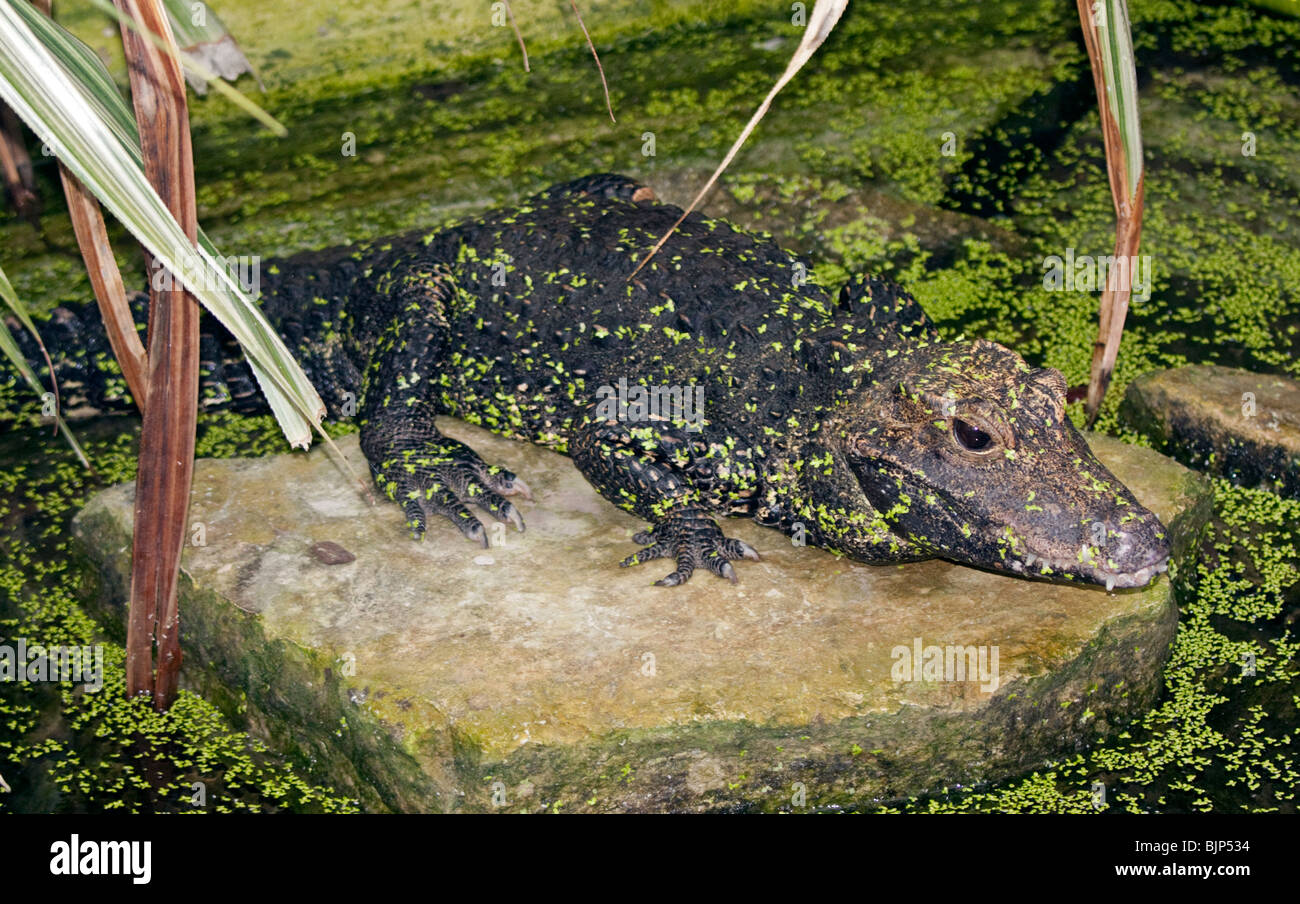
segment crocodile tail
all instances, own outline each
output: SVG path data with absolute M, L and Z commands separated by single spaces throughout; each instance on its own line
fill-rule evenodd
M 650 187 L 630 177 L 612 173 L 599 173 L 589 175 L 567 182 L 553 185 L 537 195 L 536 199 L 540 200 L 566 197 L 595 196 L 632 202 L 651 201 L 656 200 L 656 195 Z
M 51 363 L 62 415 L 71 420 L 135 410 L 135 403 L 110 345 L 98 305 L 92 302 L 59 304 L 47 319 L 36 321 L 40 342 L 11 315 L 5 320 L 21 353 L 49 394 Z M 205 312 L 201 318 L 199 410 L 232 410 L 249 413 L 267 409 L 254 378 L 236 342 L 218 322 Z M 0 367 L 0 421 L 24 418 L 36 413 L 50 413 L 44 397 L 38 398 L 6 360 Z M 140 291 L 127 297 L 141 342 L 146 344 L 148 296 Z M 41 351 L 42 343 L 50 359 L 48 363 Z
M 259 299 L 259 306 L 317 390 L 333 417 L 355 415 L 361 377 L 345 350 L 354 330 L 347 304 L 357 275 L 364 267 L 363 257 L 353 248 L 341 247 L 297 255 L 284 260 L 254 261 L 249 271 L 238 274 L 246 290 Z M 97 303 L 60 304 L 47 319 L 35 324 L 54 366 L 62 413 L 72 419 L 133 410 L 134 403 L 108 341 Z M 269 411 L 257 381 L 239 345 L 221 323 L 205 310 L 200 321 L 199 411 L 232 410 L 243 414 Z M 0 422 L 49 410 L 7 362 L 0 358 Z M 23 355 L 48 389 L 50 372 L 36 339 L 10 317 L 8 323 Z M 128 299 L 141 341 L 145 343 L 148 295 L 136 292 Z

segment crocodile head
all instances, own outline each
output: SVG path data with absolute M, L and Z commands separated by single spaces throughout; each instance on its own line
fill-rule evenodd
M 973 343 L 937 343 L 902 349 L 863 386 L 852 410 L 871 412 L 869 423 L 841 421 L 842 453 L 861 490 L 894 533 L 918 553 L 1025 576 L 1084 581 L 1111 587 L 1140 587 L 1167 568 L 1169 549 L 1166 528 L 1096 458 L 1064 413 L 1066 383 L 1059 370 L 1030 368 L 1018 355 L 993 342 L 979 340 Z

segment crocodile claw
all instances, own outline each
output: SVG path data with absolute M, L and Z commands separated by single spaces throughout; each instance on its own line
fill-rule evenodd
M 761 557 L 750 545 L 740 540 L 726 537 L 710 516 L 699 510 L 688 510 L 667 517 L 649 530 L 638 532 L 633 538 L 633 542 L 647 546 L 619 563 L 623 568 L 660 558 L 674 558 L 677 566 L 673 572 L 656 582 L 654 586 L 677 586 L 688 581 L 697 567 L 703 567 L 735 584 L 737 577 L 731 560 L 746 558 L 758 561 Z
M 497 521 L 513 524 L 519 533 L 525 530 L 523 518 L 514 504 L 504 497 L 512 495 L 531 500 L 531 492 L 526 483 L 504 468 L 487 465 L 473 450 L 457 441 L 442 436 L 418 449 L 402 452 L 400 458 L 385 460 L 381 483 L 388 496 L 401 504 L 406 515 L 413 539 L 421 539 L 429 521 L 436 516 L 444 517 L 457 527 L 466 538 L 485 548 L 491 544 L 483 524 L 468 508 L 472 505 L 484 511 Z
M 504 495 L 518 495 L 529 502 L 533 500 L 532 492 L 528 485 L 520 478 L 507 471 L 502 470 L 502 476 L 506 478 L 503 482 L 503 486 L 496 491 Z M 522 524 L 519 529 L 522 530 Z

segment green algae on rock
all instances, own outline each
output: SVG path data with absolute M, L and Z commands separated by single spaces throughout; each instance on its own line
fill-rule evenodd
M 0 794 L 0 811 L 24 812 L 211 813 L 246 812 L 357 812 L 358 803 L 303 780 L 294 768 L 229 723 L 214 705 L 184 689 L 168 712 L 156 712 L 147 699 L 126 697 L 124 624 L 97 624 L 86 607 L 94 571 L 74 549 L 69 524 L 97 479 L 104 485 L 134 478 L 136 462 L 130 418 L 113 424 L 79 425 L 80 437 L 96 471 L 93 477 L 81 467 L 70 449 L 42 430 L 0 435 L 0 518 L 7 527 L 0 535 L 0 645 L 26 638 L 29 645 L 102 647 L 102 688 L 96 693 L 63 683 L 0 681 L 0 769 L 13 789 Z M 284 442 L 270 416 L 261 431 Z
M 765 554 L 737 586 L 695 582 L 664 592 L 645 588 L 645 574 L 610 568 L 610 557 L 642 523 L 601 500 L 565 458 L 446 420 L 439 425 L 529 476 L 535 495 L 527 534 L 499 533 L 503 544 L 475 552 L 451 526 L 435 525 L 423 544 L 392 542 L 402 518 L 395 506 L 367 507 L 324 453 L 199 463 L 190 518 L 204 525 L 206 545 L 185 551 L 185 679 L 216 701 L 241 701 L 251 727 L 284 752 L 310 756 L 328 781 L 376 809 L 490 810 L 502 804 L 509 809 L 646 810 L 781 809 L 797 797 L 811 807 L 894 799 L 947 785 L 1002 779 L 1089 743 L 1152 705 L 1177 619 L 1169 578 L 1122 593 L 1007 578 L 938 561 L 886 568 L 855 564 L 738 520 L 727 525 Z M 1150 451 L 1094 436 L 1097 455 L 1174 530 L 1175 557 L 1183 555 L 1209 513 L 1204 480 Z M 126 578 L 133 486 L 125 484 L 100 493 L 75 522 L 77 534 L 119 598 Z M 933 665 L 932 647 L 975 651 L 967 681 L 908 662 L 918 646 Z M 343 545 L 357 561 L 326 567 L 310 551 L 320 541 Z M 355 438 L 339 443 L 349 456 L 358 455 Z M 985 680 L 972 680 L 982 649 Z
M 274 256 L 437 225 L 599 168 L 630 171 L 652 183 L 659 172 L 714 166 L 801 35 L 787 11 L 753 0 L 727 4 L 612 0 L 586 19 L 608 69 L 616 109 L 627 109 L 627 120 L 610 125 L 585 46 L 567 11 L 537 2 L 515 8 L 526 19 L 533 72 L 522 73 L 510 29 L 490 27 L 491 11 L 472 0 L 439 3 L 437 15 L 415 12 L 409 0 L 385 0 L 327 11 L 237 0 L 223 4 L 220 12 L 268 87 L 257 100 L 292 130 L 291 140 L 275 139 L 222 99 L 191 104 L 200 220 L 224 254 Z M 733 167 L 734 175 L 834 174 L 930 203 L 942 195 L 946 181 L 969 157 L 977 134 L 996 134 L 1005 112 L 1052 88 L 1078 53 L 1071 40 L 1072 12 L 1048 0 L 1006 0 L 953 10 L 853 3 L 809 70 L 801 74 L 797 96 L 778 97 L 757 141 Z M 19 293 L 38 311 L 92 295 L 81 262 L 64 249 L 74 244 L 67 218 L 51 210 L 44 226 L 51 243 L 17 220 L 0 220 L 7 270 Z M 58 17 L 121 73 L 120 48 L 100 34 L 108 19 L 97 10 L 69 5 Z M 128 239 L 114 240 L 130 288 L 137 270 Z M 56 168 L 36 159 L 45 192 L 58 193 Z M 755 47 L 756 38 L 785 40 L 780 53 Z M 946 130 L 957 130 L 953 155 L 939 153 Z M 656 135 L 654 156 L 642 155 L 644 132 Z M 341 153 L 343 135 L 355 136 L 356 154 Z M 933 45 L 936 28 L 946 35 L 941 53 Z

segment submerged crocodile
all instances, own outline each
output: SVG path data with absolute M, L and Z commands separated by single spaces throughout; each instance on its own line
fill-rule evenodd
M 358 415 L 362 447 L 378 486 L 403 508 L 415 536 L 443 517 L 470 539 L 487 546 L 487 533 L 470 506 L 523 531 L 523 519 L 509 497 L 529 497 L 525 481 L 437 431 L 434 416 L 448 415 L 567 454 L 603 497 L 650 523 L 624 567 L 666 557 L 676 566 L 658 585 L 683 584 L 699 566 L 735 582 L 734 560 L 759 557 L 747 543 L 726 537 L 715 519 L 738 515 L 868 564 L 900 563 L 937 557 L 1010 574 L 1128 587 L 1143 586 L 1168 565 L 1167 530 L 1095 457 L 1064 413 L 1066 382 L 1056 369 L 1030 367 L 1015 353 L 991 341 L 943 342 L 917 302 L 895 285 L 863 275 L 833 293 L 811 281 L 808 264 L 775 244 L 696 213 L 688 216 L 650 263 L 629 280 L 638 262 L 682 213 L 630 178 L 602 174 L 556 186 L 522 203 L 446 230 L 296 256 L 263 269 L 264 307 L 334 413 Z M 62 358 L 57 373 L 98 409 L 125 398 L 104 381 L 106 355 L 88 306 L 81 314 L 62 309 L 48 329 L 89 343 L 89 350 Z M 248 406 L 257 394 L 244 365 L 205 334 L 203 404 Z

